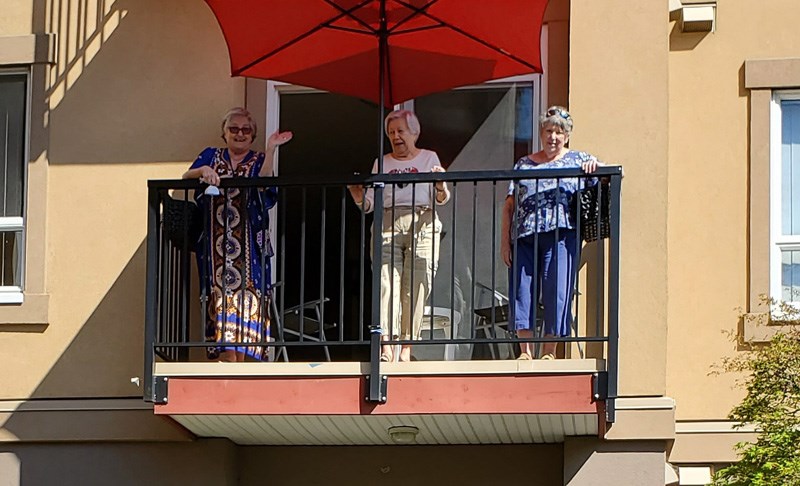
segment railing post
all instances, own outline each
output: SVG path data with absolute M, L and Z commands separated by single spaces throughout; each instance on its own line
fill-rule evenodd
M 367 402 L 385 403 L 387 398 L 385 377 L 381 376 L 380 370 L 381 342 L 381 314 L 380 303 L 381 281 L 380 277 L 382 261 L 383 197 L 384 183 L 377 183 L 374 188 L 374 196 L 373 203 L 374 213 L 372 237 L 373 260 L 372 269 L 372 306 L 370 332 L 370 369 Z
M 607 358 L 608 386 L 606 405 L 606 421 L 610 423 L 615 422 L 615 400 L 618 396 L 619 370 L 619 341 L 620 263 L 621 198 L 622 168 L 617 168 L 619 172 L 610 178 L 610 227 L 609 250 L 609 282 L 608 305 L 608 354 Z
M 146 249 L 146 285 L 145 306 L 144 367 L 143 373 L 144 391 L 144 401 L 155 402 L 154 375 L 153 365 L 154 361 L 154 346 L 158 316 L 158 274 L 159 222 L 159 215 L 160 197 L 158 189 L 148 186 L 148 203 Z

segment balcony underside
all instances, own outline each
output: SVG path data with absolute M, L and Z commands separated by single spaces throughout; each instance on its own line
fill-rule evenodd
M 369 363 L 156 363 L 156 374 L 164 383 L 165 403 L 155 405 L 155 413 L 170 416 L 199 437 L 225 437 L 240 445 L 388 445 L 393 443 L 388 433 L 390 427 L 404 425 L 419 428 L 416 444 L 501 444 L 560 443 L 567 436 L 596 436 L 604 417 L 602 403 L 594 400 L 595 374 L 606 366 L 601 360 L 562 360 L 558 361 L 415 362 L 382 364 L 381 371 L 387 382 L 387 401 L 383 404 L 366 402 Z

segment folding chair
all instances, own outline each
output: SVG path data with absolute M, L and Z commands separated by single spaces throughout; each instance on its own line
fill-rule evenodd
M 509 308 L 510 302 L 507 296 L 477 281 L 476 285 L 480 290 L 478 301 L 487 293 L 492 296 L 490 307 L 475 308 L 474 324 L 475 336 L 491 339 L 496 339 L 498 335 L 509 336 L 515 335 L 515 331 L 509 323 L 510 312 Z M 492 359 L 498 359 L 498 355 L 501 355 L 499 359 L 513 359 L 516 355 L 518 350 L 515 345 L 509 345 L 506 349 L 500 348 L 500 344 L 490 343 L 488 348 Z M 537 309 L 536 323 L 534 333 L 535 337 L 542 337 L 543 329 L 543 305 L 539 302 Z M 535 343 L 535 352 L 537 356 L 540 351 L 541 343 Z M 480 331 L 482 336 L 477 335 Z M 494 325 L 491 324 L 494 318 Z
M 321 303 L 330 301 L 328 298 L 305 301 L 302 307 L 298 305 L 286 308 L 281 316 L 277 319 L 277 323 L 279 339 L 283 342 L 287 334 L 304 340 L 316 342 L 326 342 L 325 333 L 327 329 L 335 328 L 336 324 L 322 324 Z M 288 353 L 284 345 L 276 357 L 283 353 L 285 361 L 288 361 Z M 327 361 L 331 360 L 328 346 L 323 346 L 324 354 Z M 278 312 L 273 299 L 273 314 L 278 317 Z M 300 324 L 302 318 L 302 334 Z

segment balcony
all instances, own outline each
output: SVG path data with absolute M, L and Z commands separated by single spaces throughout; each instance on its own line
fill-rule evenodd
M 508 271 L 499 254 L 501 214 L 509 183 L 522 179 L 589 179 L 580 169 L 550 169 L 524 173 L 512 171 L 477 171 L 436 174 L 371 175 L 336 179 L 295 178 L 231 179 L 222 182 L 219 197 L 246 197 L 267 187 L 276 188 L 277 203 L 270 211 L 270 238 L 274 244 L 270 287 L 261 277 L 262 297 L 251 311 L 270 318 L 270 333 L 247 345 L 264 351 L 265 359 L 233 363 L 208 361 L 204 336 L 209 294 L 199 282 L 198 265 L 188 239 L 164 224 L 174 217 L 174 200 L 189 200 L 188 192 L 205 190 L 194 181 L 165 180 L 149 182 L 144 400 L 154 402 L 156 414 L 169 415 L 199 437 L 227 437 L 241 445 L 349 445 L 390 444 L 407 439 L 417 444 L 489 444 L 560 443 L 568 436 L 602 435 L 608 423 L 614 422 L 618 355 L 619 248 L 621 169 L 606 166 L 594 174 L 608 191 L 597 191 L 609 206 L 609 237 L 588 243 L 576 241 L 580 264 L 576 270 L 572 330 L 568 337 L 542 337 L 540 307 L 534 337 L 522 339 L 509 329 Z M 448 182 L 452 197 L 447 204 L 431 208 L 442 225 L 433 260 L 439 262 L 426 300 L 419 339 L 380 341 L 380 272 L 373 272 L 370 255 L 381 249 L 382 240 L 372 238 L 372 222 L 395 217 L 394 209 L 381 210 L 383 192 L 395 186 L 411 185 L 422 190 L 438 179 Z M 521 342 L 541 343 L 558 342 L 562 360 L 515 360 Z M 375 190 L 376 212 L 366 213 L 355 206 L 345 186 L 362 184 Z M 381 362 L 381 345 L 413 345 L 411 362 Z M 400 425 L 419 431 L 402 439 L 387 432 Z M 588 224 L 600 230 L 600 215 Z

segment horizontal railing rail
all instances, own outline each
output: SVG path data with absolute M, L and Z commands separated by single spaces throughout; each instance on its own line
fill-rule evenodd
M 621 177 L 623 169 L 619 166 L 604 166 L 599 168 L 589 176 L 580 168 L 557 168 L 536 170 L 534 175 L 527 171 L 504 170 L 486 170 L 393 174 L 377 174 L 315 177 L 311 176 L 296 176 L 237 178 L 229 178 L 220 180 L 219 188 L 246 188 L 298 186 L 314 187 L 325 186 L 338 186 L 358 184 L 371 185 L 379 183 L 387 184 L 419 182 L 426 183 L 438 181 L 454 182 L 495 182 L 534 179 L 554 179 L 600 177 Z M 152 189 L 195 189 L 207 186 L 193 179 L 161 179 L 159 180 L 148 180 L 148 187 Z
M 532 171 L 496 171 L 222 179 L 214 195 L 204 195 L 207 187 L 194 180 L 149 180 L 145 356 L 145 398 L 155 399 L 152 374 L 155 361 L 200 361 L 233 350 L 249 359 L 292 361 L 325 360 L 371 361 L 376 370 L 381 369 L 374 346 L 412 346 L 412 359 L 513 359 L 520 343 L 562 343 L 564 355 L 605 359 L 611 398 L 616 394 L 621 167 L 601 167 L 589 176 L 580 169 L 543 169 Z M 545 236 L 570 246 L 572 268 L 555 268 L 556 278 L 564 277 L 572 295 L 567 303 L 569 334 L 553 336 L 544 333 L 543 323 L 554 307 L 552 289 L 541 289 L 539 275 L 547 255 L 530 259 L 530 287 L 533 335 L 517 335 L 513 290 L 519 285 L 519 272 L 509 272 L 501 256 L 503 214 L 510 186 L 515 208 L 523 207 L 533 219 L 521 222 L 519 210 L 510 212 L 511 260 L 517 261 L 545 247 Z M 587 193 L 595 187 L 593 221 L 582 221 L 581 192 Z M 450 195 L 445 204 L 435 204 L 434 183 L 446 182 Z M 360 207 L 354 203 L 347 186 L 364 186 L 367 196 Z M 538 218 L 551 218 L 548 207 L 555 207 L 555 231 L 541 231 Z M 593 243 L 583 242 L 582 225 L 602 237 Z M 379 209 L 377 213 L 366 212 L 370 194 Z M 381 264 L 372 269 L 375 249 L 382 251 Z M 532 224 L 537 227 L 530 236 L 520 235 Z

